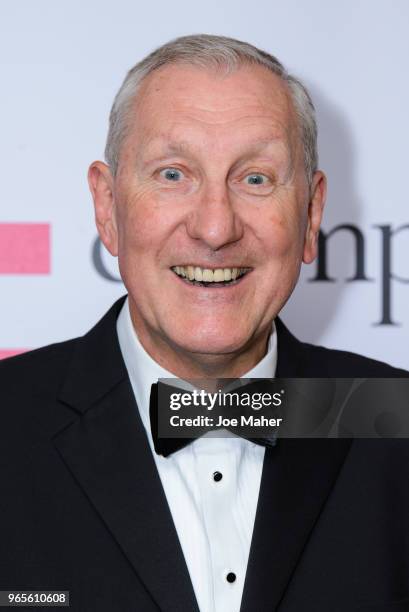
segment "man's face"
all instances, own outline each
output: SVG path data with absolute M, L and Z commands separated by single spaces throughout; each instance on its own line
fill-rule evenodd
M 106 167 L 101 169 L 106 179 L 103 187 L 94 187 L 97 221 L 102 239 L 112 254 L 118 255 L 121 275 L 128 291 L 133 322 L 145 347 L 165 345 L 176 353 L 207 355 L 240 353 L 267 336 L 273 319 L 283 306 L 296 284 L 302 259 L 310 262 L 315 256 L 315 237 L 321 216 L 324 189 L 322 174 L 312 202 L 306 180 L 297 122 L 285 84 L 266 69 L 258 66 L 242 67 L 228 76 L 186 65 L 172 65 L 155 71 L 144 81 L 133 107 L 127 134 L 121 150 L 117 176 L 111 180 Z

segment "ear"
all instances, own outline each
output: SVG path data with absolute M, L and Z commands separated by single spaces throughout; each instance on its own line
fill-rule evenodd
M 303 255 L 303 259 L 304 263 L 308 264 L 313 262 L 317 255 L 317 248 L 318 236 L 324 209 L 327 189 L 327 182 L 324 173 L 320 171 L 316 171 L 313 177 L 310 193 L 310 199 L 308 207 L 308 220 Z
M 118 237 L 113 185 L 114 181 L 110 168 L 104 163 L 100 161 L 96 161 L 91 164 L 88 173 L 88 181 L 90 190 L 94 201 L 95 217 L 96 224 L 100 238 L 107 250 L 114 256 L 118 256 Z

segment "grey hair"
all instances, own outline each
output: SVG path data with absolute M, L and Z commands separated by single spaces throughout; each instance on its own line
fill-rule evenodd
M 147 76 L 164 65 L 175 64 L 186 64 L 206 68 L 225 69 L 228 74 L 244 64 L 264 66 L 277 75 L 287 84 L 295 112 L 298 118 L 300 134 L 304 152 L 304 165 L 309 186 L 318 164 L 317 141 L 317 128 L 314 105 L 306 88 L 299 79 L 288 73 L 277 58 L 254 46 L 242 41 L 226 37 L 201 34 L 179 37 L 159 47 L 129 70 L 114 100 L 109 119 L 109 128 L 105 151 L 105 158 L 113 174 L 117 172 L 120 150 L 128 128 L 128 119 L 132 105 L 141 83 Z

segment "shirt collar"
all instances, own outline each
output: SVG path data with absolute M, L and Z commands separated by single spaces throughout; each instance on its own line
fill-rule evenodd
M 157 382 L 159 378 L 176 378 L 176 376 L 159 365 L 146 351 L 140 342 L 133 325 L 130 314 L 128 296 L 117 319 L 117 332 L 121 351 L 129 376 L 144 427 L 150 434 L 149 406 L 151 385 Z M 241 378 L 271 378 L 275 376 L 277 361 L 277 335 L 274 320 L 269 338 L 267 353 L 251 370 L 244 374 Z

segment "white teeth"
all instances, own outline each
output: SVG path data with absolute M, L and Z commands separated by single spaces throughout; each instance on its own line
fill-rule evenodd
M 204 269 L 200 267 L 188 265 L 190 266 L 175 266 L 172 268 L 175 273 L 183 278 L 187 278 L 191 281 L 205 282 L 209 283 L 214 282 L 216 283 L 232 281 L 236 280 L 249 271 L 249 268 L 220 268 L 213 270 L 206 268 Z
M 213 273 L 213 278 L 214 282 L 221 282 L 225 281 L 224 269 L 216 269 Z
M 213 271 L 209 269 L 204 269 L 203 272 L 202 280 L 205 282 L 212 282 L 215 280 Z
M 195 267 L 194 272 L 194 276 L 195 280 L 201 282 L 203 279 L 203 273 L 201 268 L 199 267 Z

